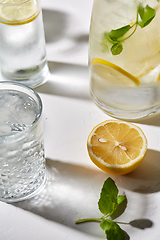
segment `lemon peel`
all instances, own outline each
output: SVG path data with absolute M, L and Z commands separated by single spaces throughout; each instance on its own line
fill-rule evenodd
M 98 76 L 102 76 L 106 81 L 113 81 L 118 82 L 119 79 L 119 83 L 126 86 L 131 86 L 131 85 L 136 87 L 140 85 L 141 84 L 140 80 L 122 68 L 115 64 L 106 60 L 99 58 L 93 58 L 91 62 L 91 66 L 92 72 L 96 73 Z M 99 65 L 99 69 L 98 67 Z M 110 80 L 111 79 L 113 80 Z

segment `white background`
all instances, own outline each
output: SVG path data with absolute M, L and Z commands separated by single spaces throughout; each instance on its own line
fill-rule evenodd
M 101 240 L 105 239 L 105 235 L 100 228 L 98 223 L 90 223 L 75 225 L 75 220 L 87 217 L 100 217 L 101 213 L 99 212 L 97 203 L 99 198 L 100 191 L 105 180 L 110 176 L 114 179 L 121 193 L 125 194 L 127 198 L 127 203 L 125 211 L 117 219 L 118 222 L 122 222 L 121 227 L 127 232 L 128 236 L 126 239 L 137 240 L 160 240 L 160 234 L 159 222 L 160 204 L 160 115 L 153 116 L 152 118 L 137 122 L 137 125 L 141 127 L 148 139 L 148 150 L 144 161 L 138 169 L 131 173 L 125 176 L 112 176 L 103 172 L 94 165 L 89 159 L 86 148 L 86 144 L 87 136 L 95 125 L 102 121 L 110 118 L 101 111 L 92 101 L 89 92 L 89 88 L 88 69 L 87 65 L 88 59 L 88 39 L 90 20 L 93 0 L 56 0 L 42 0 L 44 25 L 46 40 L 47 57 L 51 74 L 47 82 L 42 86 L 36 89 L 39 93 L 43 102 L 44 137 L 46 157 L 47 175 L 48 176 L 45 188 L 36 196 L 28 200 L 13 204 L 9 204 L 0 202 L 0 240 L 83 240 Z

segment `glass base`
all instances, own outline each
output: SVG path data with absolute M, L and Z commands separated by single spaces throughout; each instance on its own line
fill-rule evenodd
M 46 179 L 47 179 L 46 175 L 45 175 L 43 180 L 41 184 L 40 184 L 36 190 L 33 190 L 25 195 L 25 194 L 20 197 L 6 198 L 0 198 L 0 201 L 8 203 L 12 203 L 21 201 L 29 199 L 33 197 L 39 193 L 43 190 L 46 184 Z
M 144 109 L 137 111 L 122 110 L 113 108 L 104 104 L 96 99 L 92 93 L 91 91 L 91 95 L 93 100 L 99 108 L 105 112 L 108 115 L 115 118 L 127 120 L 131 120 L 138 119 L 150 116 L 151 115 L 160 111 L 160 103 L 158 103 L 158 104 L 146 109 Z
M 43 84 L 47 81 L 47 79 L 49 72 L 47 61 L 44 66 L 40 71 L 35 71 L 33 68 L 33 70 L 29 72 L 29 70 L 21 70 L 16 73 L 7 73 L 3 71 L 2 70 L 2 75 L 5 80 L 14 81 L 25 85 L 29 87 L 34 88 L 39 86 Z

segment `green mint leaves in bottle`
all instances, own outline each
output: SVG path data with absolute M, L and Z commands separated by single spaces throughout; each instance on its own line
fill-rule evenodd
M 150 24 L 150 23 L 154 18 L 156 14 L 156 10 L 147 5 L 144 7 L 140 2 L 137 7 L 137 13 L 135 23 L 131 25 L 127 25 L 117 29 L 113 29 L 109 32 L 105 32 L 103 35 L 103 42 L 102 44 L 104 49 L 108 49 L 109 47 L 109 45 L 111 45 L 110 50 L 113 56 L 114 55 L 119 55 L 123 50 L 123 42 L 130 38 L 136 31 L 138 26 L 142 28 L 143 28 Z M 160 0 L 157 0 L 157 2 L 160 2 Z M 107 45 L 106 46 L 106 47 L 103 46 Z

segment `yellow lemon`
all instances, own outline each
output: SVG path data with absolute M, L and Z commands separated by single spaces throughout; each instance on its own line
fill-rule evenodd
M 20 25 L 31 22 L 32 21 L 37 17 L 40 11 L 37 1 L 33 0 L 4 0 L 1 2 L 0 9 L 0 21 L 5 24 L 12 25 Z
M 117 65 L 105 60 L 97 58 L 93 58 L 91 62 L 91 69 L 92 73 L 96 74 L 96 75 L 98 78 L 105 79 L 106 82 L 107 80 L 109 84 L 118 84 L 130 87 L 136 87 L 140 85 L 142 83 L 134 76 Z
M 146 153 L 147 149 L 147 140 L 142 130 L 137 126 L 131 123 L 117 120 L 109 120 L 101 123 L 94 127 L 88 137 L 87 143 L 87 147 L 89 155 L 94 164 L 104 171 L 112 174 L 119 175 L 123 175 L 128 173 L 136 169 L 141 163 Z

